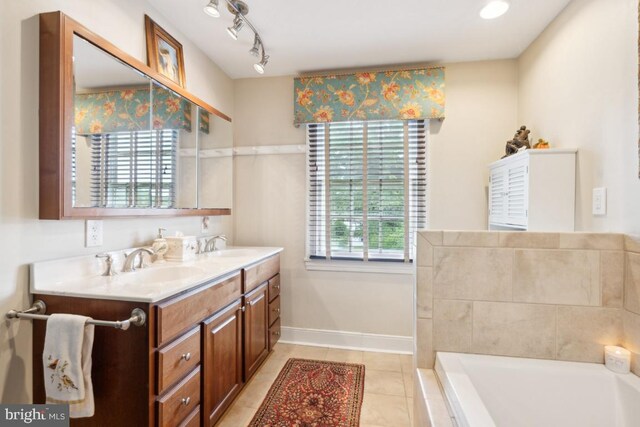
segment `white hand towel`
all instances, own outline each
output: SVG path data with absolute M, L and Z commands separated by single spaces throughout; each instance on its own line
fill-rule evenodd
M 47 325 L 43 356 L 45 389 L 48 403 L 66 403 L 70 405 L 70 418 L 90 417 L 94 415 L 94 401 L 91 377 L 92 360 L 91 356 L 94 337 L 94 326 L 86 323 L 91 318 L 67 314 L 52 314 L 47 321 Z

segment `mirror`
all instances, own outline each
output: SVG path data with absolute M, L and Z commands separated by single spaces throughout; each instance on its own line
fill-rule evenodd
M 59 219 L 144 216 L 230 215 L 232 202 L 231 119 L 177 84 L 60 12 L 40 13 L 39 200 L 39 219 Z
M 233 200 L 233 135 L 231 123 L 215 115 L 209 113 L 203 109 L 199 109 L 198 117 L 199 123 L 199 183 L 201 190 L 199 194 L 199 208 L 209 208 L 217 206 L 226 206 L 231 207 Z

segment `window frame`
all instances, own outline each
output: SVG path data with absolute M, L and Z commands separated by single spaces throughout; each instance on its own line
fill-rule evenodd
M 310 190 L 313 182 L 310 166 L 312 151 L 310 143 L 310 125 L 325 125 L 324 133 L 328 131 L 331 123 L 322 124 L 318 123 L 307 124 L 305 128 L 306 149 L 305 176 L 306 184 L 305 207 L 306 211 L 305 226 L 305 264 L 307 270 L 400 274 L 413 274 L 415 270 L 415 249 L 412 251 L 411 247 L 415 245 L 415 230 L 426 228 L 429 193 L 428 176 L 428 156 L 427 152 L 429 129 L 429 120 L 414 120 L 415 126 L 422 127 L 424 150 L 422 157 L 418 154 L 417 160 L 425 160 L 418 168 L 417 175 L 412 175 L 412 168 L 409 164 L 412 158 L 409 138 L 412 136 L 407 131 L 409 121 L 402 121 L 405 134 L 404 149 L 404 184 L 405 198 L 411 194 L 412 178 L 423 173 L 424 177 L 424 206 L 420 212 L 424 216 L 421 222 L 412 231 L 413 221 L 410 216 L 412 210 L 411 199 L 405 203 L 403 211 L 405 216 L 403 224 L 410 229 L 405 234 L 405 241 L 403 247 L 405 254 L 404 259 L 368 259 L 365 255 L 369 250 L 363 252 L 363 257 L 350 259 L 331 257 L 324 258 L 311 255 L 311 217 L 312 211 Z M 365 150 L 362 157 L 368 157 L 365 153 L 369 142 L 368 138 L 367 129 L 370 122 L 364 121 L 363 145 Z M 363 220 L 368 228 L 368 207 L 363 205 Z M 364 190 L 365 198 L 362 204 L 366 203 L 366 197 L 367 189 Z M 367 182 L 367 178 L 363 176 L 363 182 Z M 388 120 L 398 122 L 398 120 Z M 408 255 L 413 252 L 412 256 Z

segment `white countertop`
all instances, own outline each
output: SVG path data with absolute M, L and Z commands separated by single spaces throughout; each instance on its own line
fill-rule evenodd
M 104 269 L 104 261 L 91 256 L 87 256 L 40 262 L 31 264 L 30 287 L 31 294 L 38 294 L 151 303 L 155 303 L 211 281 L 223 280 L 234 272 L 281 252 L 284 248 L 272 247 L 236 247 L 210 253 L 196 255 L 195 260 L 182 262 L 157 262 L 146 268 L 134 272 L 120 273 L 115 276 L 100 276 Z

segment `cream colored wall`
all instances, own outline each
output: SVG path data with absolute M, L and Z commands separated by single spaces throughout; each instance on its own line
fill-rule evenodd
M 170 219 L 104 220 L 104 245 L 100 248 L 84 248 L 84 221 L 38 221 L 38 26 L 37 13 L 61 10 L 142 61 L 146 60 L 144 32 L 144 13 L 148 14 L 183 43 L 186 62 L 186 76 L 189 90 L 227 114 L 233 113 L 233 82 L 201 52 L 144 1 L 116 0 L 30 0 L 30 1 L 0 1 L 0 141 L 0 316 L 12 308 L 28 307 L 28 264 L 35 261 L 93 253 L 144 244 L 154 237 L 156 229 L 160 226 L 193 234 L 200 233 L 199 218 Z M 28 321 L 0 322 L 0 402 L 7 403 L 29 402 L 31 394 L 31 327 Z M 232 233 L 230 216 L 212 219 L 212 232 Z
M 306 175 L 304 155 L 237 156 L 234 160 L 235 243 L 242 245 L 262 245 L 281 246 L 285 248 L 282 258 L 283 307 L 282 326 L 403 336 L 412 336 L 412 277 L 407 275 L 307 271 L 303 260 L 305 253 Z M 515 132 L 517 99 L 517 65 L 515 61 L 493 61 L 447 65 L 447 118 L 441 123 L 433 123 L 429 147 L 431 201 L 430 206 L 430 226 L 463 229 L 486 228 L 486 201 L 487 163 L 500 157 L 506 137 Z M 236 80 L 235 85 L 234 146 L 305 144 L 305 129 L 293 127 L 293 77 Z
M 621 231 L 640 234 L 640 181 L 638 177 L 638 107 L 637 0 L 574 0 L 526 51 L 519 60 L 519 121 L 532 128 L 534 139 L 541 137 L 549 140 L 556 147 L 575 147 L 579 148 L 577 168 L 576 230 Z M 601 186 L 608 187 L 608 215 L 594 218 L 591 213 L 592 188 Z

